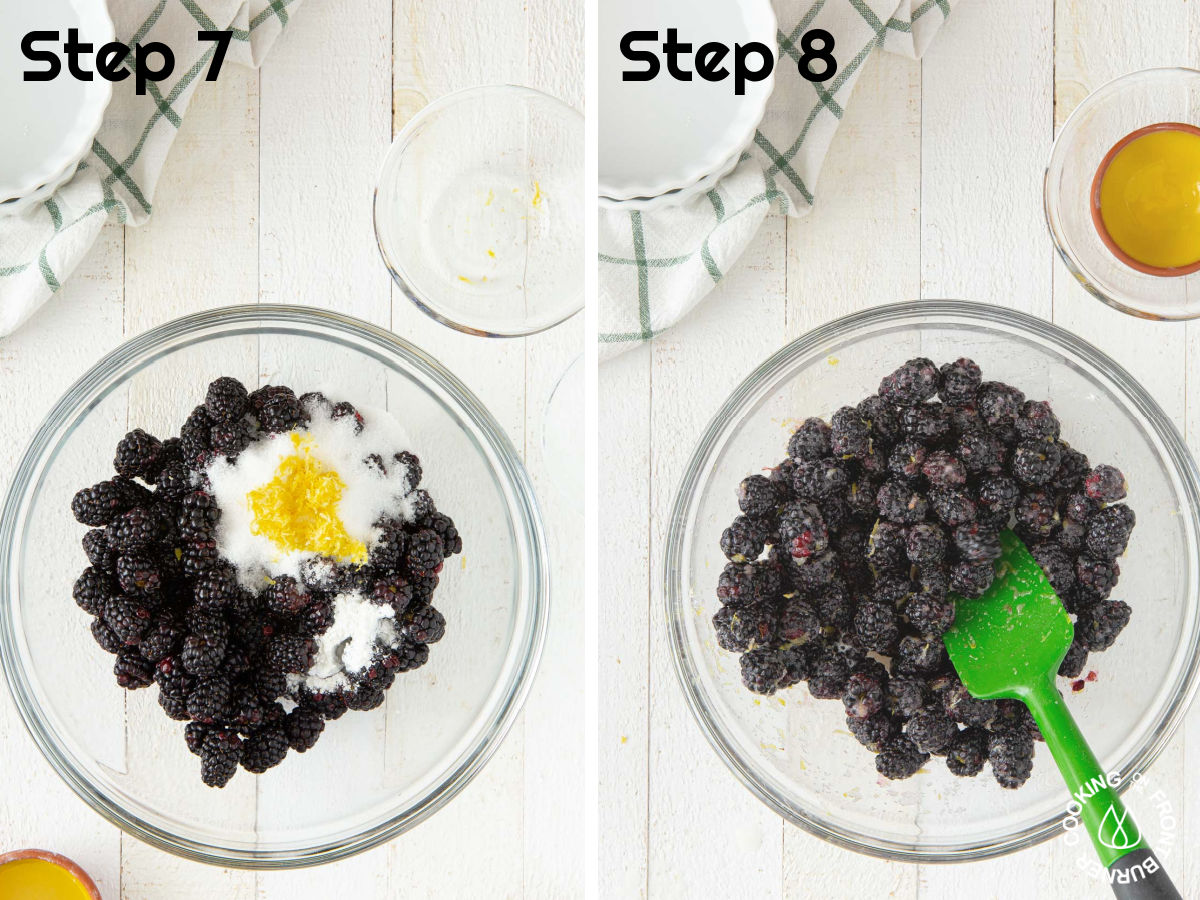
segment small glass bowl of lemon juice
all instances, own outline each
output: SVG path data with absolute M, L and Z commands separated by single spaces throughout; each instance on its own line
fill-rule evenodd
M 1081 285 L 1108 305 L 1142 318 L 1176 320 L 1200 317 L 1200 71 L 1184 68 L 1155 68 L 1127 74 L 1099 88 L 1083 100 L 1064 123 L 1055 142 L 1045 175 L 1044 204 L 1048 227 L 1060 256 Z
M 420 111 L 396 137 L 382 167 L 375 195 L 374 216 L 378 247 L 397 285 L 418 307 L 440 322 L 465 333 L 493 337 L 513 337 L 541 332 L 563 321 L 582 309 L 584 283 L 584 136 L 582 115 L 556 98 L 525 87 L 502 85 L 473 88 L 448 95 Z

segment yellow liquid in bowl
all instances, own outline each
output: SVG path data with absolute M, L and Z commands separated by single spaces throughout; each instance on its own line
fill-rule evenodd
M 1114 155 L 1103 175 L 1098 193 L 1099 209 L 1105 230 L 1118 248 L 1134 260 L 1145 265 L 1163 269 L 1185 267 L 1200 261 L 1200 135 L 1179 129 L 1167 128 L 1149 132 L 1131 140 Z
M 85 886 L 68 871 L 43 859 L 29 858 L 16 860 L 0 866 L 0 897 L 4 900 L 89 900 L 89 893 Z

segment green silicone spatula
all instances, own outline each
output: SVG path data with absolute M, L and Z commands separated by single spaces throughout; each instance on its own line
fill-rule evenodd
M 1130 900 L 1181 900 L 1180 896 L 1117 795 L 1069 711 L 1055 683 L 1056 673 L 1072 641 L 1073 627 L 1065 609 L 1034 557 L 1013 533 L 1001 534 L 1002 554 L 993 586 L 978 599 L 955 598 L 957 619 L 943 639 L 954 666 L 967 690 L 978 699 L 1012 698 L 1024 702 L 1032 714 L 1072 795 L 1082 804 L 1080 818 L 1087 829 L 1102 863 L 1109 869 L 1111 886 L 1117 897 Z

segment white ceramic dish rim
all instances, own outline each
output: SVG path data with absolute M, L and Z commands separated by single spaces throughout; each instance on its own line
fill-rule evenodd
M 741 147 L 736 151 L 715 171 L 690 186 L 653 197 L 640 197 L 623 201 L 600 195 L 597 204 L 603 209 L 645 212 L 677 207 L 698 194 L 706 193 L 714 188 L 738 166 L 747 147 Z
M 655 199 L 674 191 L 685 190 L 718 169 L 729 156 L 731 148 L 735 148 L 733 159 L 752 141 L 759 125 L 762 121 L 774 89 L 775 70 L 769 77 L 758 83 L 758 90 L 754 95 L 746 94 L 742 102 L 743 113 L 730 125 L 729 141 L 713 145 L 674 176 L 656 184 L 652 182 L 607 183 L 602 173 L 598 178 L 601 205 L 605 205 L 605 200 L 621 202 Z M 777 18 L 770 0 L 737 0 L 748 18 L 751 39 L 765 44 L 778 52 L 777 29 Z
M 65 137 L 57 152 L 47 157 L 38 168 L 30 170 L 13 182 L 0 182 L 0 196 L 6 201 L 0 205 L 0 216 L 12 212 L 6 208 L 10 201 L 15 211 L 29 207 L 22 200 L 45 199 L 70 178 L 79 164 L 88 154 L 99 131 L 112 96 L 112 83 L 105 79 L 94 76 L 87 89 L 84 112 L 76 121 L 74 129 Z M 105 0 L 72 0 L 72 4 L 79 13 L 81 38 L 98 47 L 115 39 L 115 28 Z

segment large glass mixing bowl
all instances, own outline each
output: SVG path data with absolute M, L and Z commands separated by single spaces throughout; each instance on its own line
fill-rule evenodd
M 814 700 L 802 684 L 762 701 L 742 687 L 737 657 L 717 646 L 710 619 L 719 606 L 714 590 L 725 561 L 717 543 L 722 530 L 738 513 L 735 490 L 741 480 L 784 457 L 789 431 L 806 416 L 824 416 L 877 390 L 881 376 L 911 357 L 926 356 L 940 363 L 967 355 L 979 363 L 986 379 L 1013 383 L 1034 399 L 1049 399 L 1062 422 L 1063 437 L 1095 461 L 1112 462 L 1125 472 L 1138 522 L 1115 594 L 1133 607 L 1132 621 L 1113 648 L 1088 658 L 1099 679 L 1067 700 L 1106 771 L 1141 772 L 1157 757 L 1181 721 L 1196 686 L 1200 580 L 1200 484 L 1195 463 L 1163 410 L 1129 374 L 1100 351 L 1050 323 L 1003 308 L 953 301 L 884 306 L 839 319 L 791 343 L 762 364 L 728 399 L 701 438 L 676 496 L 666 550 L 665 589 L 670 635 L 678 676 L 703 733 L 738 778 L 773 810 L 809 831 L 844 847 L 887 858 L 920 861 L 966 860 L 1001 855 L 1060 833 L 1069 797 L 1045 747 L 1039 744 L 1032 779 L 1015 792 L 1001 789 L 986 770 L 977 778 L 957 778 L 937 758 L 912 779 L 890 783 L 876 774 L 871 754 L 847 732 L 842 703 Z
M 503 430 L 464 385 L 432 358 L 383 329 L 331 312 L 293 307 L 249 306 L 227 308 L 179 319 L 128 341 L 85 374 L 53 408 L 19 464 L 0 522 L 0 655 L 14 699 L 34 739 L 56 771 L 95 810 L 131 834 L 163 849 L 203 861 L 244 867 L 279 868 L 326 862 L 367 849 L 421 822 L 456 795 L 492 756 L 519 711 L 536 668 L 547 619 L 548 587 L 542 524 L 527 474 Z M 221 375 L 234 375 L 249 385 L 285 383 L 300 391 L 317 389 L 361 407 L 387 408 L 400 422 L 424 465 L 424 480 L 440 507 L 453 515 L 464 539 L 464 553 L 447 564 L 437 596 L 448 626 L 425 667 L 398 677 L 383 706 L 370 712 L 351 712 L 329 726 L 317 747 L 258 777 L 242 771 L 222 790 L 205 787 L 182 737 L 183 724 L 169 720 L 156 704 L 157 687 L 126 693 L 114 683 L 111 658 L 93 643 L 85 616 L 72 601 L 72 582 L 87 562 L 78 543 L 84 532 L 68 508 L 74 491 L 110 475 L 113 447 L 132 426 L 160 434 L 175 433 L 210 381 Z

